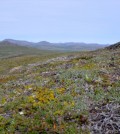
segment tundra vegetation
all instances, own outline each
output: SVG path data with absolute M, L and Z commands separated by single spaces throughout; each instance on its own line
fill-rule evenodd
M 37 55 L 27 55 L 15 57 L 7 58 L 1 58 L 0 61 L 0 133 L 3 134 L 91 134 L 89 133 L 96 134 L 120 134 L 120 48 L 116 48 L 112 49 L 108 48 L 89 52 L 83 52 L 55 54 Z

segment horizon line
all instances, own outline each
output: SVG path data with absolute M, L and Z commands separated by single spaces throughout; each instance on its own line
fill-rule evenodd
M 105 45 L 109 45 L 114 44 L 118 42 L 119 42 L 119 41 L 112 43 L 105 43 L 91 42 L 77 41 L 63 41 L 65 42 L 61 41 L 55 42 L 53 40 L 53 42 L 46 40 L 35 41 L 31 41 L 23 39 L 18 39 L 10 38 L 7 38 L 0 40 L 0 42 L 5 41 L 9 40 L 7 41 L 11 40 L 16 41 L 23 41 L 31 43 L 38 43 L 42 42 L 55 43 L 79 43 L 92 44 Z

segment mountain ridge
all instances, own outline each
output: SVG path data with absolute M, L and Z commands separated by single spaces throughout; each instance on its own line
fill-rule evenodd
M 26 46 L 35 48 L 44 50 L 48 50 L 63 51 L 83 51 L 94 50 L 106 47 L 107 45 L 108 47 L 108 44 L 104 44 L 92 43 L 76 42 L 72 42 L 56 43 L 52 43 L 47 41 L 33 42 L 26 41 L 22 40 L 6 39 L 2 41 L 2 42 L 6 41 L 14 44 L 22 46 Z
M 37 54 L 42 55 L 48 53 L 52 53 L 47 51 L 42 51 L 39 49 L 27 46 L 23 46 L 13 43 L 8 42 L 10 41 L 3 41 L 1 42 L 0 43 L 0 58 L 17 57 L 15 56 L 26 55 L 39 55 Z

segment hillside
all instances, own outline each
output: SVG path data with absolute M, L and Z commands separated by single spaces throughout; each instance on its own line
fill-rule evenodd
M 66 52 L 81 51 L 87 51 L 94 50 L 106 47 L 108 45 L 106 44 L 89 43 L 85 43 L 73 42 L 57 43 L 52 43 L 45 41 L 38 42 L 36 43 L 25 41 L 15 40 L 11 39 L 7 39 L 3 41 L 8 41 L 8 42 L 22 46 L 26 46 L 40 49 L 41 50 L 48 50 L 46 51 L 50 50 L 55 51 Z
M 52 56 L 42 57 L 37 56 L 27 57 L 17 57 L 5 59 L 0 59 L 0 126 L 0 133 L 31 134 L 29 133 L 40 134 L 90 134 L 88 133 L 97 134 L 105 134 L 109 133 L 114 134 L 120 134 L 120 67 L 120 48 L 114 50 L 108 49 L 104 49 L 88 52 L 66 53 Z
M 48 54 L 53 52 L 40 50 L 39 49 L 33 48 L 26 46 L 21 46 L 17 44 L 9 42 L 10 41 L 2 41 L 4 42 L 0 42 L 0 58 L 4 58 L 17 56 L 24 55 L 32 55 L 36 54 L 34 55 L 38 54 L 43 55 Z
M 116 43 L 107 47 L 106 48 L 106 49 L 111 50 L 113 50 L 120 49 L 120 42 L 119 42 L 117 43 Z

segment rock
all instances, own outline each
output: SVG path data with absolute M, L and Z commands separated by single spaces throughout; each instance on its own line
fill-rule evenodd
M 10 73 L 19 72 L 21 72 L 23 68 L 22 66 L 17 66 L 19 67 L 15 67 L 10 70 Z

